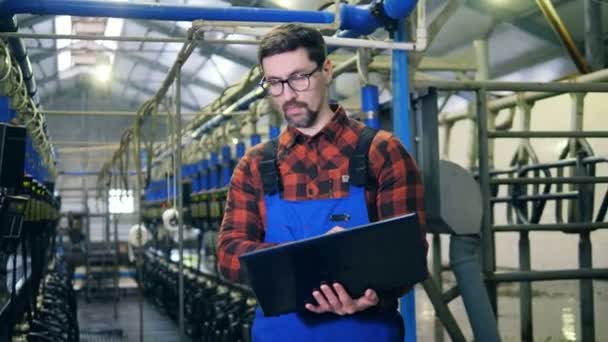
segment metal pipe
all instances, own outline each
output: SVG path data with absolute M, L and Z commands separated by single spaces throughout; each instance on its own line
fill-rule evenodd
M 540 90 L 542 91 L 536 91 L 526 92 L 522 94 L 516 94 L 489 101 L 488 110 L 495 112 L 499 111 L 503 109 L 512 107 L 516 105 L 518 101 L 522 100 L 532 102 L 556 96 L 558 94 Z M 559 83 L 571 85 L 572 84 L 596 82 L 603 82 L 608 80 L 608 69 L 604 69 L 595 72 L 583 75 L 564 81 L 559 82 Z M 469 118 L 470 114 L 467 112 L 458 112 L 454 113 L 450 113 L 449 118 L 455 117 L 454 121 Z
M 114 266 L 115 272 L 114 276 L 115 296 L 115 300 L 116 302 L 114 316 L 115 320 L 118 319 L 117 303 L 119 299 L 119 281 L 118 277 L 119 267 L 119 254 L 120 248 L 119 250 L 118 229 L 118 214 L 113 214 L 113 221 L 114 249 Z
M 107 41 L 139 42 L 158 43 L 185 43 L 188 41 L 186 37 L 161 37 L 139 36 L 107 36 L 97 35 L 75 34 L 44 34 L 34 33 L 12 32 L 0 32 L 0 37 L 7 38 L 45 39 L 59 39 L 82 40 Z
M 581 279 L 608 279 L 608 268 L 599 268 L 595 269 L 573 269 L 569 270 L 547 271 L 512 272 L 506 273 L 498 273 L 491 277 L 494 282 L 509 282 L 532 281 L 539 281 Z
M 503 185 L 526 184 L 566 184 L 573 183 L 586 184 L 593 183 L 597 184 L 602 183 L 608 183 L 608 177 L 575 176 L 576 177 L 564 177 L 530 178 L 518 178 L 508 179 L 504 178 L 492 179 L 490 180 L 490 184 L 495 185 Z
M 175 195 L 177 200 L 178 222 L 179 267 L 178 284 L 179 308 L 179 331 L 180 341 L 184 341 L 185 337 L 184 332 L 184 266 L 183 252 L 184 246 L 183 235 L 184 223 L 183 219 L 184 215 L 184 207 L 182 189 L 182 150 L 181 146 L 178 142 L 180 138 L 182 129 L 181 125 L 181 68 L 187 57 L 178 59 L 175 65 L 175 111 L 174 136 L 175 142 L 174 147 L 176 170 L 176 191 Z
M 581 319 L 582 341 L 596 341 L 595 336 L 594 294 L 592 279 L 579 279 L 580 317 Z M 582 270 L 593 270 L 592 253 L 592 246 L 589 231 L 581 231 L 578 249 L 579 268 Z M 608 278 L 608 270 L 606 268 L 605 277 Z
M 88 152 L 94 152 L 113 151 L 120 146 L 118 144 L 114 144 L 112 145 L 91 146 L 89 147 L 72 147 L 60 148 L 59 150 L 62 155 L 62 160 L 66 159 L 65 154 L 75 153 Z M 80 158 L 80 156 L 77 157 Z
M 483 88 L 487 91 L 537 91 L 561 93 L 570 92 L 608 92 L 608 84 L 604 83 L 585 83 L 563 82 L 515 82 L 493 81 L 478 81 L 464 80 L 460 81 L 438 80 L 415 80 L 415 86 L 423 88 L 429 87 L 433 87 L 444 90 L 474 90 Z M 493 110 L 496 108 L 489 108 Z
M 602 23 L 602 5 L 600 1 L 592 0 L 584 0 L 585 32 L 585 52 L 586 58 L 592 70 L 599 70 L 604 68 L 604 47 Z
M 588 222 L 586 223 L 567 223 L 545 224 L 519 224 L 495 225 L 492 229 L 496 232 L 508 232 L 531 231 L 561 231 L 574 233 L 586 230 L 604 229 L 608 227 L 608 222 Z
M 576 165 L 577 161 L 576 159 L 565 159 L 547 163 L 543 163 L 527 165 L 517 170 L 514 169 L 510 170 L 504 170 L 503 174 L 513 173 L 518 171 L 523 172 L 528 172 L 534 170 L 550 168 L 562 168 L 568 166 L 572 166 Z M 599 163 L 606 162 L 608 163 L 608 157 L 592 156 L 583 158 L 582 163 L 586 165 Z
M 460 290 L 458 286 L 454 286 L 448 290 L 444 292 L 442 297 L 444 302 L 447 304 L 453 300 L 460 296 Z
M 106 36 L 79 34 L 43 34 L 33 33 L 1 32 L 0 37 L 12 38 L 16 37 L 30 39 L 61 39 L 80 40 L 103 41 L 136 42 L 161 43 L 185 43 L 189 41 L 187 37 L 161 37 L 139 36 Z M 415 43 L 410 42 L 400 43 L 353 38 L 345 38 L 329 36 L 324 36 L 325 41 L 328 46 L 345 47 L 364 47 L 380 49 L 397 50 L 416 51 L 420 50 Z M 257 45 L 261 41 L 254 39 L 205 39 L 200 41 L 209 44 L 249 45 Z
M 488 137 L 491 138 L 608 138 L 608 131 L 533 131 L 498 131 L 496 132 L 488 132 Z
M 342 63 L 338 65 L 334 68 L 334 75 L 337 76 L 349 70 L 350 70 L 356 66 L 357 58 L 357 56 L 353 56 Z
M 389 0 L 385 0 L 383 3 L 383 7 L 387 15 L 391 18 L 395 20 L 401 20 L 409 14 L 415 8 L 417 1 L 415 0 L 399 0 L 393 1 Z
M 487 94 L 486 90 L 482 88 L 476 92 L 476 103 L 478 128 L 477 134 L 479 139 L 478 150 L 479 179 L 482 197 L 483 208 L 483 212 L 481 229 L 482 267 L 484 275 L 487 278 L 494 274 L 496 270 L 494 235 L 492 229 L 492 210 L 490 201 L 491 197 L 488 152 L 488 129 L 486 124 L 487 120 Z M 492 283 L 486 283 L 489 298 L 493 308 L 494 313 L 496 313 L 497 307 L 496 284 Z
M 500 336 L 495 316 L 487 294 L 481 274 L 478 251 L 480 243 L 478 236 L 463 236 L 453 235 L 450 239 L 450 262 L 453 271 L 456 277 L 465 307 L 474 335 L 474 341 L 500 341 Z
M 512 197 L 494 197 L 491 199 L 492 203 L 509 203 L 515 201 L 527 201 L 550 200 L 576 199 L 578 195 L 576 192 L 570 192 L 568 193 L 561 193 L 528 195 L 524 195 Z
M 608 80 L 608 69 L 604 69 L 591 73 L 579 76 L 575 78 L 560 82 L 559 83 L 571 85 L 580 83 L 601 82 Z M 489 108 L 494 111 L 495 111 L 510 107 L 517 103 L 518 95 L 512 95 L 491 101 Z M 532 102 L 555 96 L 557 94 L 544 92 L 527 92 L 521 95 L 524 100 Z M 576 89 L 571 91 L 577 91 Z
M 530 281 L 523 281 L 519 283 L 520 293 L 519 299 L 520 309 L 520 334 L 522 341 L 532 341 L 534 336 L 533 332 L 532 297 L 532 287 Z M 531 270 L 531 260 L 529 231 L 525 230 L 519 232 L 518 249 L 519 268 L 523 272 L 527 272 Z M 518 218 L 518 224 L 524 223 Z
M 587 62 L 580 51 L 579 51 L 570 34 L 561 19 L 555 8 L 550 0 L 536 0 L 537 3 L 545 18 L 549 23 L 559 37 L 562 43 L 568 52 L 580 73 L 588 73 L 591 71 Z
M 182 63 L 186 61 L 192 53 L 196 47 L 196 44 L 192 43 L 184 44 L 177 57 L 177 61 L 173 65 L 169 71 L 165 80 L 155 95 L 158 100 L 164 98 L 166 93 L 169 88 L 175 81 L 175 79 L 178 73 L 181 72 Z M 181 114 L 180 119 L 178 123 L 181 127 Z
M 474 46 L 475 58 L 477 65 L 477 71 L 475 74 L 475 81 L 482 82 L 486 82 L 490 79 L 489 62 L 489 50 L 487 38 L 480 40 L 474 40 Z M 468 153 L 469 158 L 468 167 L 470 169 L 474 169 L 478 158 L 478 147 L 479 141 L 477 131 L 477 129 L 474 124 L 470 126 L 470 132 L 469 137 L 470 141 Z M 487 142 L 488 146 L 488 165 L 490 170 L 493 169 L 494 161 L 494 141 L 490 140 Z M 484 125 L 488 125 L 488 130 L 494 130 L 495 126 L 495 118 L 490 111 L 490 113 L 487 117 L 487 123 L 483 122 Z M 471 113 L 474 110 L 470 109 Z
M 207 7 L 187 5 L 173 5 L 130 2 L 126 3 L 120 2 L 94 1 L 66 0 L 33 0 L 27 1 L 7 0 L 0 3 L 0 12 L 14 14 L 59 15 L 65 15 L 91 17 L 110 17 L 134 19 L 178 21 L 211 20 L 216 21 L 281 22 L 302 22 L 318 24 L 333 24 L 335 14 L 325 11 L 305 11 L 270 8 L 226 7 Z
M 361 88 L 361 107 L 362 111 L 365 116 L 364 121 L 366 125 L 376 129 L 380 129 L 380 121 L 378 116 L 379 112 L 379 96 L 378 87 L 374 85 L 367 84 Z
M 97 116 L 137 116 L 138 112 L 134 111 L 115 111 L 93 110 L 81 111 L 83 110 L 64 110 L 60 109 L 52 110 L 46 110 L 45 108 L 44 113 L 46 115 L 68 115 Z M 217 112 L 189 112 L 187 113 L 182 113 L 182 117 L 187 116 L 192 116 L 199 115 L 203 116 L 207 115 L 211 117 L 222 113 Z M 164 111 L 160 111 L 156 114 L 160 116 L 166 116 L 170 114 Z M 241 115 L 247 113 L 242 111 L 229 114 L 231 115 Z
M 467 341 L 462 332 L 457 322 L 444 301 L 441 291 L 437 287 L 435 281 L 430 277 L 425 280 L 422 284 L 436 312 L 436 316 L 440 319 L 448 334 L 451 340 L 455 342 L 463 342 Z M 406 342 L 408 342 L 406 335 Z M 406 330 L 407 332 L 407 325 Z
M 409 114 L 409 79 L 408 69 L 407 52 L 394 50 L 392 52 L 392 79 L 393 101 L 393 111 L 392 115 L 393 127 L 393 131 L 396 136 L 408 150 L 412 151 L 412 141 Z M 405 332 L 406 330 L 405 342 L 416 341 L 416 320 L 415 299 L 414 288 L 410 292 L 400 299 L 401 310 L 401 314 L 405 322 Z M 405 40 L 405 20 L 400 18 L 393 39 L 398 42 Z M 355 63 L 357 58 L 355 55 Z

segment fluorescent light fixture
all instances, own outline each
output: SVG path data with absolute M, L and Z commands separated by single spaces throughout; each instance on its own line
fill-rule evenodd
M 58 53 L 57 58 L 57 64 L 58 70 L 60 73 L 69 69 L 72 65 L 71 51 L 69 50 L 65 50 Z
M 511 4 L 511 0 L 491 0 L 490 3 L 497 6 L 506 6 L 510 4 Z
M 124 23 L 124 19 L 118 18 L 108 18 L 106 24 L 104 35 L 107 36 L 119 36 L 122 34 Z M 101 45 L 105 47 L 111 51 L 115 51 L 118 46 L 118 41 L 103 41 L 96 41 L 96 43 Z M 113 53 L 108 54 L 110 61 L 110 65 L 114 63 L 115 54 Z M 129 0 L 116 0 L 113 2 L 126 2 Z
M 106 36 L 120 36 L 122 32 L 124 24 L 124 19 L 116 18 L 108 18 L 104 34 Z M 95 41 L 99 44 L 105 47 L 111 51 L 115 51 L 118 46 L 118 41 Z M 110 61 L 111 65 L 114 61 L 115 53 L 109 53 Z
M 111 70 L 112 70 L 111 66 L 106 64 L 101 64 L 103 65 L 97 65 L 95 69 L 95 76 L 97 80 L 103 83 L 107 82 L 110 79 L 111 75 Z
M 104 34 L 106 36 L 120 36 L 122 32 L 124 24 L 124 19 L 116 18 L 108 18 Z M 116 41 L 101 41 L 100 43 L 106 46 L 112 50 L 116 50 L 118 42 Z
M 55 33 L 61 35 L 68 35 L 72 34 L 72 21 L 70 16 L 56 16 L 55 21 Z M 57 48 L 60 49 L 67 46 L 71 45 L 71 39 L 57 39 Z
M 67 35 L 72 34 L 72 21 L 70 16 L 55 16 L 55 34 Z M 60 52 L 57 56 L 57 68 L 60 73 L 64 71 L 69 69 L 72 65 L 71 51 L 67 49 Z M 61 49 L 67 47 L 71 45 L 71 39 L 56 39 L 56 48 Z

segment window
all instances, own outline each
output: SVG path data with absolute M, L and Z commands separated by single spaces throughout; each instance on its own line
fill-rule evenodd
M 126 213 L 128 214 L 134 212 L 134 199 L 132 190 L 114 189 L 110 189 L 108 198 L 109 204 L 109 212 L 112 214 Z

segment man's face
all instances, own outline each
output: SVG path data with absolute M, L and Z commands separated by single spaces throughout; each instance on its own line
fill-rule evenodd
M 316 121 L 319 113 L 326 100 L 326 88 L 331 78 L 331 64 L 328 60 L 321 66 L 310 60 L 304 47 L 296 50 L 267 57 L 262 60 L 263 73 L 266 81 L 274 89 L 269 89 L 269 96 L 276 107 L 283 115 L 288 125 L 298 128 L 310 128 Z M 278 95 L 272 95 L 278 90 L 282 87 L 282 92 Z M 286 82 L 281 82 L 289 79 L 294 89 Z

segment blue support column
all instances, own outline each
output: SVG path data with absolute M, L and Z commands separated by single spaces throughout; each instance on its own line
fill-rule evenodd
M 151 183 L 150 190 L 149 199 L 150 201 L 154 201 L 160 198 L 160 196 L 159 181 L 154 181 Z
M 175 186 L 175 176 L 171 174 L 169 184 L 170 184 L 168 196 L 168 199 L 172 199 L 175 198 L 176 187 Z
M 10 110 L 11 112 L 9 98 L 6 96 L 0 96 L 0 122 L 4 122 L 5 123 L 10 122 L 11 117 L 10 116 Z
M 251 145 L 252 147 L 255 146 L 261 142 L 261 136 L 258 134 L 252 134 L 250 140 L 251 138 Z
M 153 200 L 163 200 L 166 196 L 165 197 L 166 185 L 166 180 L 164 179 L 160 179 L 162 180 L 157 181 L 155 185 L 155 190 Z
M 231 152 L 231 148 L 229 145 L 225 145 L 223 146 L 222 147 L 222 170 L 221 187 L 224 187 L 228 185 L 230 181 L 230 178 L 232 174 L 232 166 L 231 168 L 232 161 Z
M 371 128 L 380 129 L 379 112 L 379 94 L 378 87 L 374 85 L 364 85 L 361 90 L 361 105 L 362 111 L 365 116 L 364 123 Z
M 241 141 L 239 141 L 236 146 L 236 155 L 237 161 L 245 155 L 246 147 L 245 148 L 245 143 Z
M 210 175 L 209 160 L 204 158 L 201 162 L 200 171 L 200 189 L 203 190 L 207 190 L 209 189 L 210 179 Z
M 164 201 L 167 201 L 170 197 L 169 190 L 170 184 L 166 184 L 171 181 L 166 179 L 168 178 L 163 178 L 162 180 L 161 197 L 160 199 Z
M 219 162 L 219 153 L 217 152 L 212 152 L 211 155 L 210 168 L 209 166 L 210 172 L 210 184 L 209 184 L 211 189 L 214 189 L 219 187 L 219 174 L 218 170 Z
M 200 171 L 199 167 L 201 162 L 197 162 L 192 165 L 192 171 L 193 173 L 191 179 L 192 177 L 192 188 L 194 193 L 196 193 L 200 191 L 201 182 L 200 177 Z
M 407 53 L 404 51 L 392 50 L 392 81 L 393 103 L 393 131 L 409 152 L 412 146 L 409 116 L 409 97 L 408 70 Z M 416 319 L 415 292 L 413 288 L 410 292 L 400 299 L 401 313 L 404 319 L 406 333 L 405 338 L 405 342 L 414 342 L 417 340 L 416 335 Z M 401 18 L 394 36 L 394 42 L 405 42 L 405 20 Z
M 28 133 L 26 136 L 26 148 L 25 163 L 24 167 L 25 173 L 31 175 L 35 179 L 34 174 L 32 144 L 31 139 Z
M 280 126 L 270 125 L 269 132 L 269 138 L 272 139 L 278 138 L 278 137 L 280 134 Z
M 144 200 L 146 201 L 150 201 L 151 199 L 151 190 L 153 185 L 152 181 L 144 191 Z

